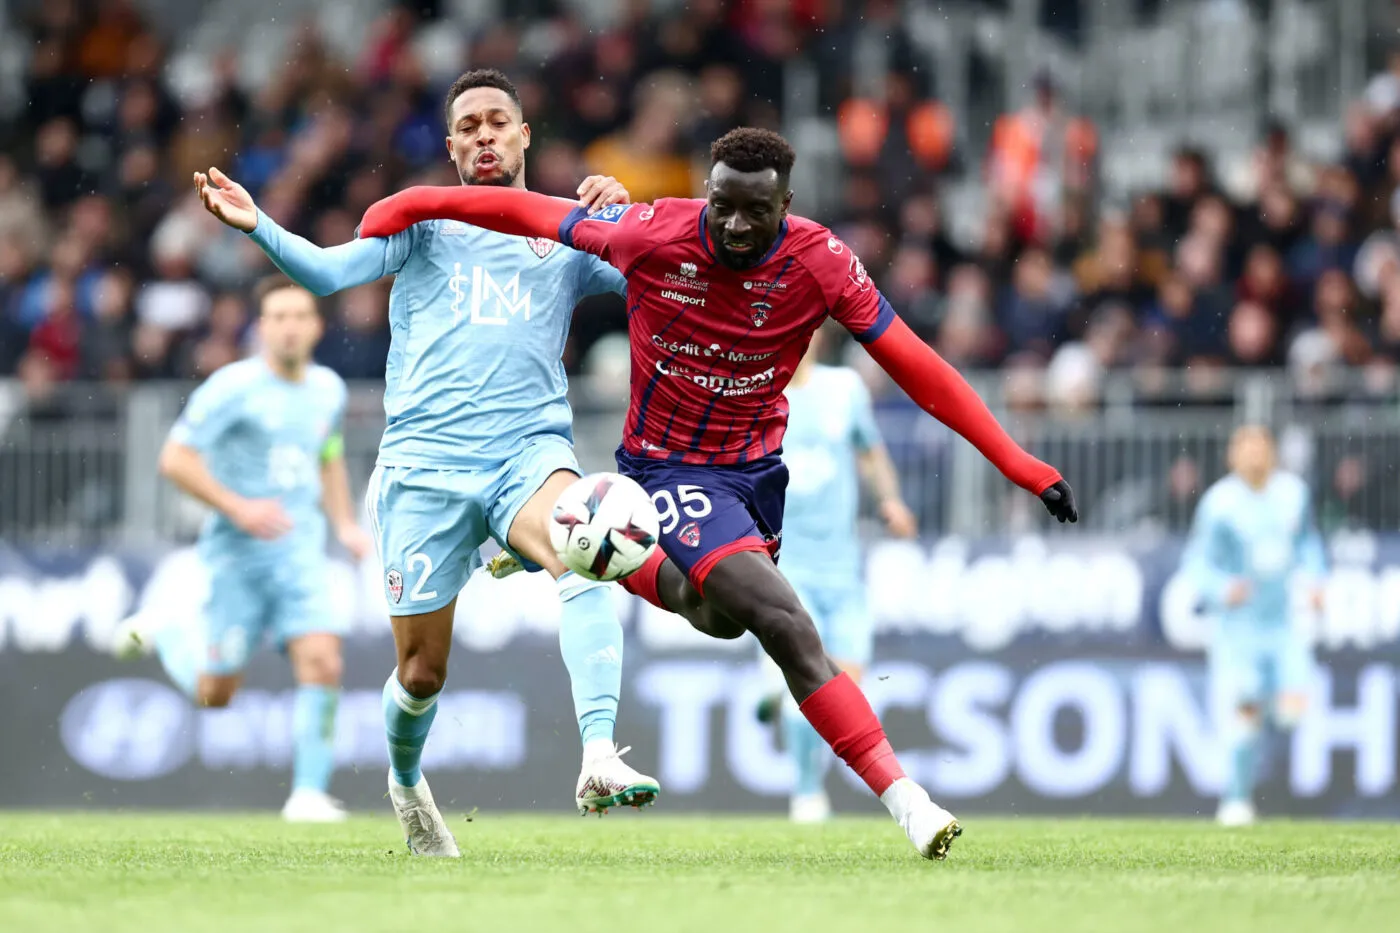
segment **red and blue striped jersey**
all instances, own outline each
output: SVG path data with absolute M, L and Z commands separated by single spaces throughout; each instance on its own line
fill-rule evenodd
M 558 239 L 566 245 L 597 255 L 620 270 L 626 278 L 631 361 L 630 405 L 623 435 L 624 450 L 634 455 L 698 464 L 736 464 L 780 452 L 789 410 L 783 393 L 816 328 L 831 315 L 864 344 L 877 339 L 896 317 L 892 308 L 871 281 L 857 256 L 825 227 L 804 217 L 788 216 L 773 247 L 755 268 L 739 271 L 722 266 L 714 256 L 706 227 L 705 200 L 663 199 L 653 204 L 613 205 L 590 216 L 578 208 L 561 223 Z

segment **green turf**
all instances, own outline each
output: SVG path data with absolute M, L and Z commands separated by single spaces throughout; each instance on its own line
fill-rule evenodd
M 925 863 L 888 821 L 871 819 L 840 820 L 824 828 L 794 827 L 775 820 L 669 818 L 652 812 L 612 814 L 602 820 L 488 815 L 452 820 L 465 857 L 458 862 L 407 857 L 389 812 L 333 827 L 287 827 L 266 815 L 0 814 L 0 931 L 316 933 L 320 931 L 501 931 L 773 933 L 780 931 L 1173 931 L 1374 931 L 1400 930 L 1400 826 L 1368 824 L 1272 823 L 1246 830 L 1222 831 L 1207 822 L 971 820 L 947 863 Z

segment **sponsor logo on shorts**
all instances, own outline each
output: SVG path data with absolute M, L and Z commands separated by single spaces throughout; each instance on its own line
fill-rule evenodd
M 704 306 L 706 301 L 704 297 L 689 295 L 677 291 L 669 290 L 661 290 L 661 297 L 671 300 L 684 305 L 699 306 Z
M 698 522 L 691 521 L 684 526 L 677 532 L 677 537 L 679 541 L 689 547 L 694 548 L 699 546 L 701 537 Z
M 386 575 L 386 588 L 389 596 L 394 604 L 398 604 L 401 599 L 403 591 L 403 579 L 401 574 L 398 570 L 390 569 Z

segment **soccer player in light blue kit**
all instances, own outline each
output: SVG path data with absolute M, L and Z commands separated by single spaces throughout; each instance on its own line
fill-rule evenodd
M 779 567 L 814 620 L 828 654 L 856 681 L 872 658 L 873 626 L 865 601 L 857 523 L 861 478 L 873 495 L 888 531 L 896 537 L 911 538 L 917 534 L 917 521 L 900 496 L 898 477 L 876 426 L 868 390 L 855 370 L 820 364 L 826 328 L 818 330 L 784 393 L 791 408 L 782 453 L 790 474 L 784 510 L 783 542 Z M 795 767 L 795 780 L 790 800 L 790 818 L 797 823 L 825 822 L 831 807 L 823 785 L 834 755 L 799 710 L 786 690 L 781 690 L 781 723 L 785 747 Z
M 1276 469 L 1274 440 L 1266 428 L 1250 425 L 1235 430 L 1228 452 L 1231 473 L 1214 484 L 1200 501 L 1183 564 L 1205 607 L 1217 617 L 1209 654 L 1213 687 L 1234 713 L 1225 730 L 1228 742 L 1227 780 L 1216 818 L 1224 826 L 1248 825 L 1255 818 L 1252 794 L 1265 721 L 1285 730 L 1295 725 L 1305 710 L 1312 663 L 1309 639 L 1291 623 L 1290 587 L 1298 574 L 1310 582 L 1313 609 L 1322 608 L 1323 545 L 1312 519 L 1309 490 L 1301 478 Z
M 314 295 L 278 274 L 256 288 L 261 354 L 221 368 L 195 391 L 160 454 L 159 469 L 175 486 L 214 509 L 200 536 L 197 553 L 208 572 L 208 598 L 198 625 L 147 612 L 129 618 L 117 631 L 117 653 L 129 656 L 155 649 L 172 680 L 203 707 L 227 707 L 239 687 L 250 652 L 268 638 L 288 655 L 297 684 L 293 725 L 293 789 L 283 809 L 283 818 L 304 823 L 344 820 L 345 810 L 328 792 L 334 766 L 334 724 L 342 667 L 340 640 L 346 622 L 327 611 L 326 546 L 328 517 L 338 539 L 358 560 L 372 545 L 355 521 L 344 462 L 341 424 L 346 398 L 346 385 L 334 372 L 310 361 L 323 329 Z
M 479 548 L 491 537 L 535 569 L 543 568 L 556 578 L 562 605 L 560 647 L 570 678 L 585 756 L 575 798 L 581 811 L 650 803 L 660 791 L 655 781 L 622 762 L 612 738 L 621 682 L 622 633 L 607 585 L 581 578 L 564 569 L 550 544 L 548 524 L 555 500 L 580 471 L 572 449 L 571 415 L 562 360 L 572 309 L 583 296 L 625 291 L 624 278 L 603 261 L 554 243 L 509 236 L 451 221 L 425 221 L 389 238 L 364 238 L 324 250 L 286 231 L 258 210 L 248 193 L 217 169 L 194 179 L 207 208 L 227 224 L 246 231 L 282 270 L 320 296 L 396 274 L 390 300 L 391 345 L 386 372 L 386 428 L 365 500 L 378 544 L 397 652 L 397 666 L 384 687 L 384 708 L 390 760 L 389 793 L 412 853 L 454 857 L 460 853 L 420 770 L 421 753 L 445 678 L 458 592 L 481 563 Z M 446 100 L 447 150 L 463 183 L 524 187 L 524 152 L 531 140 L 515 88 L 501 72 L 485 70 L 466 73 L 452 85 Z M 628 198 L 613 179 L 594 177 L 579 188 L 581 204 L 599 207 Z

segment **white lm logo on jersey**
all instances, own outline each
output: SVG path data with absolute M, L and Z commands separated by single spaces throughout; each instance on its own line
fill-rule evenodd
M 462 275 L 460 263 L 454 263 L 454 274 L 448 278 L 448 286 L 454 295 L 451 307 L 454 324 L 460 323 L 463 316 L 462 302 L 467 298 L 464 285 L 471 283 L 469 322 L 473 324 L 503 326 L 516 316 L 522 314 L 525 321 L 531 320 L 531 288 L 521 289 L 519 271 L 503 285 L 497 282 L 488 270 L 480 266 L 474 266 L 470 276 Z

